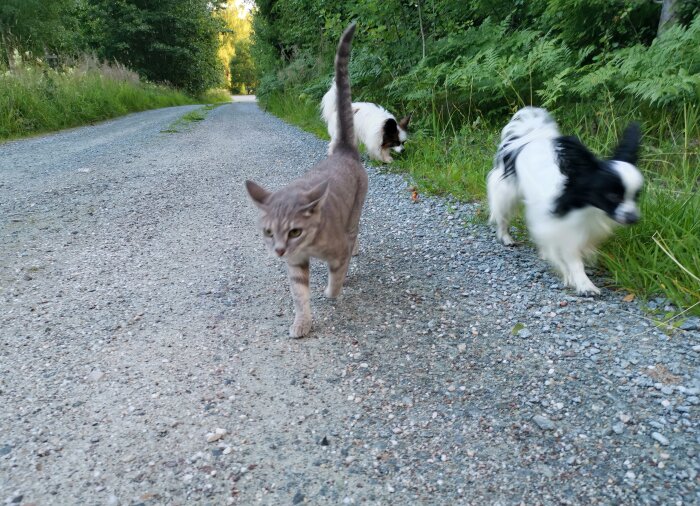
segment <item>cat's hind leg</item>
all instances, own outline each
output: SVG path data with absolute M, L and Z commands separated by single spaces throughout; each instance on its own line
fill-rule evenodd
M 328 285 L 325 290 L 325 295 L 329 298 L 336 298 L 341 294 L 344 281 L 348 270 L 350 259 L 350 255 L 346 255 L 340 259 L 328 261 L 328 269 L 329 273 L 328 278 Z
M 309 262 L 298 265 L 293 265 L 287 264 L 290 287 L 295 309 L 295 316 L 294 321 L 289 330 L 290 337 L 297 338 L 307 335 L 311 329 L 312 317 L 310 302 L 309 275 Z
M 364 169 L 362 169 L 362 175 L 359 179 L 354 202 L 348 222 L 348 226 L 347 231 L 349 244 L 351 245 L 351 256 L 357 256 L 359 253 L 359 226 L 362 209 L 365 200 L 368 187 L 368 183 L 366 173 L 364 173 Z

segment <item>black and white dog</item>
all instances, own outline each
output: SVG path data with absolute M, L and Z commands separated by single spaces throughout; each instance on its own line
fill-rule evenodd
M 399 120 L 384 108 L 376 104 L 368 102 L 353 102 L 354 128 L 356 139 L 364 144 L 370 158 L 386 163 L 390 163 L 394 160 L 391 155 L 391 150 L 399 153 L 403 151 L 404 145 L 408 138 L 408 126 L 411 119 L 411 115 L 406 116 Z M 333 151 L 338 129 L 337 125 L 336 98 L 337 93 L 335 80 L 322 100 L 321 105 L 322 119 L 326 122 L 331 140 L 328 150 L 329 154 Z
M 505 245 L 512 245 L 514 241 L 509 233 L 510 218 L 518 203 L 523 200 L 528 229 L 543 258 L 548 261 L 560 272 L 566 284 L 581 294 L 597 294 L 601 291 L 593 284 L 584 271 L 584 259 L 594 254 L 598 245 L 611 234 L 615 224 L 629 225 L 637 222 L 640 217 L 637 202 L 643 183 L 643 177 L 635 166 L 641 138 L 640 126 L 634 123 L 627 127 L 613 155 L 607 160 L 598 159 L 575 137 L 561 136 L 554 120 L 544 108 L 526 107 L 517 112 L 503 130 L 494 166 L 488 177 L 487 187 L 491 223 L 495 225 L 497 238 Z

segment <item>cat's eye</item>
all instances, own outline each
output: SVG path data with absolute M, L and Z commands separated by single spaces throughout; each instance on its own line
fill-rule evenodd
M 298 228 L 295 228 L 290 230 L 288 236 L 291 238 L 296 238 L 300 236 L 302 231 L 302 230 Z
M 263 229 L 263 234 L 267 237 L 272 237 L 273 234 L 271 229 L 267 228 Z

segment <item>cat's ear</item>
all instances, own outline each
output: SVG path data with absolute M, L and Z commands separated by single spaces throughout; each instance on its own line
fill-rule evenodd
M 401 119 L 398 124 L 402 129 L 406 131 L 408 130 L 408 126 L 411 119 L 413 113 L 411 112 L 406 116 Z
M 301 210 L 307 217 L 314 213 L 323 202 L 327 194 L 328 186 L 328 181 L 323 181 L 306 193 L 306 201 L 308 202 L 301 207 Z
M 246 180 L 245 182 L 246 188 L 251 198 L 257 207 L 261 208 L 261 209 L 265 207 L 265 202 L 271 193 L 256 183 L 251 180 Z

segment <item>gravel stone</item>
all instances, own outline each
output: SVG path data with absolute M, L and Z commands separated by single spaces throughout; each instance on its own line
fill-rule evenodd
M 105 377 L 105 373 L 99 370 L 94 370 L 88 374 L 87 379 L 88 381 L 95 382 L 99 381 Z
M 653 432 L 651 435 L 653 439 L 660 443 L 660 444 L 665 446 L 669 445 L 669 440 L 659 432 Z
M 554 422 L 544 416 L 540 415 L 535 415 L 532 420 L 543 430 L 554 430 L 555 426 Z
M 370 184 L 360 231 L 360 255 L 353 259 L 342 298 L 333 302 L 322 295 L 327 273 L 320 263 L 310 265 L 314 327 L 308 339 L 286 338 L 293 311 L 284 265 L 268 255 L 257 230 L 257 211 L 250 203 L 242 183 L 249 178 L 271 189 L 283 186 L 325 156 L 327 144 L 263 112 L 253 103 L 233 103 L 216 108 L 178 134 L 160 133 L 195 105 L 144 112 L 82 128 L 0 144 L 0 391 L 0 485 L 6 501 L 22 494 L 24 504 L 341 504 L 347 497 L 356 504 L 692 504 L 700 502 L 696 485 L 699 424 L 700 336 L 695 329 L 669 335 L 646 320 L 638 301 L 622 302 L 620 292 L 604 289 L 600 297 L 579 297 L 567 290 L 527 243 L 503 248 L 480 218 L 487 211 L 481 205 L 422 195 L 414 203 L 410 181 L 383 168 L 369 167 Z M 225 440 L 208 443 L 203 435 L 225 426 Z M 651 431 L 672 436 L 673 444 L 660 446 Z M 96 370 L 105 374 L 96 382 L 85 379 Z M 610 285 L 593 272 L 597 286 Z M 651 301 L 663 311 L 669 302 Z

